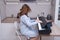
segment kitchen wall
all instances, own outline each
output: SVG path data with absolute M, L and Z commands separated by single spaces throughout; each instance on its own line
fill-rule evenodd
M 19 12 L 19 11 L 23 4 L 28 4 L 30 6 L 31 10 L 31 12 L 29 14 L 30 17 L 36 17 L 38 14 L 41 15 L 43 11 L 45 14 L 44 15 L 46 18 L 47 14 L 50 14 L 51 12 L 51 3 L 49 2 L 50 3 L 46 2 L 44 3 L 40 2 L 42 3 L 7 3 L 6 6 L 6 15 L 7 17 L 11 17 L 12 13 L 14 16 L 15 17 L 16 17 L 18 12 Z
M 52 0 L 51 5 L 52 5 L 51 10 L 52 8 L 51 13 L 52 11 L 51 15 L 53 16 L 53 21 L 55 18 L 55 12 L 56 0 Z
M 6 17 L 6 5 L 5 5 L 3 0 L 0 0 L 0 13 L 1 19 L 7 18 Z

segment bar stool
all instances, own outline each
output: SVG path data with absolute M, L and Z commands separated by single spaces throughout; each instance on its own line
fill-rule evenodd
M 19 39 L 20 40 L 24 39 L 27 40 L 27 37 L 25 35 L 21 34 L 19 27 L 20 29 L 19 24 L 16 20 L 14 23 L 14 25 L 16 29 L 16 35 Z M 24 37 L 24 38 L 23 39 L 23 37 Z

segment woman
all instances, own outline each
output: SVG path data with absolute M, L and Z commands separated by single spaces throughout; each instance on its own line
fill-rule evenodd
M 17 17 L 20 18 L 20 29 L 21 33 L 31 40 L 38 40 L 38 34 L 39 36 L 38 31 L 39 30 L 34 30 L 33 27 L 33 25 L 35 25 L 39 22 L 41 22 L 37 19 L 38 20 L 31 20 L 28 16 L 28 12 L 32 11 L 31 10 L 30 7 L 26 4 L 24 4 L 21 9 L 20 12 Z

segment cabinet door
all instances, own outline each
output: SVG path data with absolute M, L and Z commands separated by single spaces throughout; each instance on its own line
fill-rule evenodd
M 60 23 L 60 0 L 56 0 L 56 4 L 55 11 L 55 25 L 56 23 L 59 27 L 60 25 L 59 26 Z
M 60 40 L 60 37 L 59 36 L 57 37 L 58 36 L 54 37 L 54 40 Z
M 54 37 L 52 36 L 43 36 L 42 35 L 41 40 L 54 40 Z
M 0 40 L 16 40 L 14 39 L 18 40 L 15 34 L 15 28 L 13 23 L 2 23 L 0 27 Z
M 59 5 L 58 10 L 58 20 L 60 20 L 60 0 L 59 0 L 59 4 L 57 5 Z
M 1 6 L 0 8 L 0 18 L 1 16 Z

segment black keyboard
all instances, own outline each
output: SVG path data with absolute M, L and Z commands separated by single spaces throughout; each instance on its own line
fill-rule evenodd
M 51 29 L 52 23 L 48 22 L 49 23 L 46 22 L 45 17 L 39 17 L 39 21 L 40 20 L 44 23 L 40 23 L 40 24 L 42 28 L 42 31 L 40 28 L 39 30 L 39 34 L 50 34 L 51 33 Z M 39 24 L 38 27 L 39 28 Z

